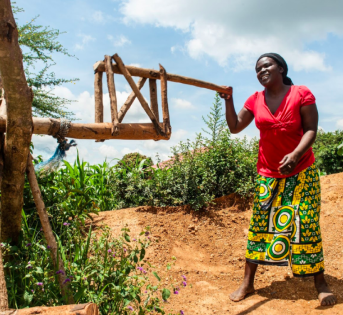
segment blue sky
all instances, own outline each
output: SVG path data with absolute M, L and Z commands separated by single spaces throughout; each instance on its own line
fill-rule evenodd
M 343 128 L 343 90 L 341 86 L 343 82 L 343 2 L 338 0 L 319 1 L 315 0 L 290 1 L 266 0 L 113 0 L 92 1 L 88 0 L 44 0 L 16 0 L 17 5 L 26 11 L 17 15 L 18 24 L 22 24 L 38 15 L 37 23 L 67 32 L 60 37 L 60 42 L 77 58 L 70 58 L 56 54 L 54 58 L 57 64 L 53 69 L 57 76 L 68 78 L 76 77 L 81 79 L 74 84 L 67 84 L 55 90 L 55 94 L 76 100 L 69 108 L 83 122 L 94 122 L 93 64 L 107 55 L 118 53 L 126 64 L 138 65 L 144 68 L 157 68 L 160 62 L 168 72 L 196 78 L 222 85 L 233 85 L 235 107 L 238 112 L 248 97 L 256 91 L 261 90 L 254 71 L 254 63 L 261 53 L 272 51 L 284 56 L 289 66 L 289 75 L 295 84 L 308 86 L 316 96 L 320 117 L 319 125 L 327 132 Z M 78 148 L 82 158 L 92 163 L 100 163 L 105 159 L 121 158 L 126 153 L 137 151 L 152 157 L 158 152 L 163 160 L 169 157 L 171 146 L 187 139 L 193 139 L 203 126 L 202 116 L 208 114 L 215 92 L 170 82 L 168 88 L 171 119 L 173 133 L 170 141 L 135 141 L 111 140 L 101 143 L 78 139 Z M 52 138 L 34 136 L 35 154 L 41 154 L 46 158 L 52 155 L 56 144 Z M 149 122 L 137 101 L 123 122 Z M 120 106 L 131 91 L 123 77 L 116 75 L 115 80 Z M 253 123 L 238 136 L 258 137 L 258 131 Z M 106 122 L 110 120 L 108 95 L 104 94 Z M 67 158 L 72 161 L 75 157 L 75 149 Z M 148 92 L 146 86 L 142 93 L 148 100 Z

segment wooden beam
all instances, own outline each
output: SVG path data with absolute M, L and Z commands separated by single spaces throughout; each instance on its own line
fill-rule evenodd
M 74 304 L 73 295 L 71 291 L 69 283 L 64 282 L 67 278 L 62 258 L 59 256 L 57 243 L 50 224 L 48 216 L 38 183 L 35 173 L 34 167 L 32 161 L 32 157 L 29 153 L 27 161 L 27 171 L 26 169 L 27 177 L 29 182 L 33 197 L 40 220 L 43 230 L 45 238 L 49 247 L 53 262 L 55 270 L 59 270 L 60 272 L 58 275 L 58 280 L 62 296 L 67 297 L 68 304 Z
M 158 134 L 157 135 L 153 124 L 149 123 L 134 123 L 120 124 L 118 125 L 120 133 L 117 135 L 112 135 L 111 131 L 112 127 L 112 123 L 71 123 L 67 136 L 68 138 L 81 139 L 112 139 L 135 140 L 168 140 L 171 136 Z M 58 131 L 60 127 L 60 123 L 59 120 L 50 118 L 39 118 L 33 117 L 33 124 L 34 127 L 33 132 L 35 134 L 50 135 L 55 135 Z M 0 116 L 0 132 L 6 132 L 6 116 Z M 159 124 L 159 125 L 162 130 L 162 124 Z
M 170 135 L 171 133 L 171 129 L 169 111 L 168 101 L 167 92 L 167 74 L 165 69 L 162 65 L 158 65 L 160 66 L 161 88 L 162 109 L 163 119 L 163 125 L 164 131 L 166 135 Z
M 160 126 L 156 118 L 152 112 L 151 111 L 148 104 L 145 100 L 143 96 L 140 92 L 131 76 L 120 57 L 116 54 L 114 55 L 113 56 L 113 60 L 114 59 L 121 72 L 124 76 L 131 87 L 136 96 L 140 102 L 143 108 L 151 120 L 155 127 L 157 135 L 158 133 L 159 135 L 162 131 Z
M 150 105 L 151 109 L 155 116 L 157 120 L 158 122 L 159 120 L 159 114 L 158 103 L 157 92 L 157 88 L 156 79 L 149 79 L 150 100 Z
M 102 82 L 103 78 L 103 72 L 97 72 L 95 73 L 94 84 L 94 88 L 95 108 L 95 123 L 102 123 L 103 121 L 103 114 L 104 110 L 103 103 L 103 86 Z M 96 142 L 101 142 L 105 141 L 102 139 L 98 139 L 100 140 L 96 140 Z
M 227 89 L 222 86 L 218 85 L 208 82 L 196 79 L 175 74 L 167 73 L 167 80 L 173 82 L 185 84 L 207 89 L 223 93 L 233 92 L 231 88 Z M 136 76 L 143 77 L 151 79 L 160 79 L 160 74 L 158 70 L 142 68 L 131 66 L 126 66 L 126 70 L 127 69 L 131 76 Z M 95 63 L 93 67 L 95 71 L 104 72 L 105 70 L 105 66 L 104 62 L 100 61 Z M 118 74 L 122 74 L 117 64 L 112 64 L 112 69 L 114 73 Z
M 119 112 L 118 117 L 119 123 L 121 123 L 127 112 L 131 106 L 134 101 L 135 100 L 136 96 L 135 92 L 132 92 L 129 96 L 128 98 L 121 108 Z M 140 78 L 137 83 L 137 88 L 140 90 L 144 85 L 147 79 L 145 78 Z
M 112 135 L 116 134 L 119 132 L 118 123 L 119 125 L 118 116 L 117 101 L 115 88 L 114 77 L 114 76 L 111 65 L 111 57 L 106 55 L 105 58 L 106 70 L 107 78 L 107 82 L 110 99 L 111 116 L 112 128 Z
M 97 72 L 95 73 L 94 86 L 95 108 L 95 122 L 98 123 L 102 123 L 103 121 L 103 85 L 102 87 L 103 72 Z

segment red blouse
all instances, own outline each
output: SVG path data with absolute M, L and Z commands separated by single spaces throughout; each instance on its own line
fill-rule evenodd
M 298 86 L 292 85 L 278 108 L 273 115 L 265 102 L 265 91 L 256 92 L 248 98 L 244 106 L 247 109 L 254 115 L 257 128 L 260 130 L 259 153 L 258 157 L 257 170 L 259 174 L 267 177 L 282 178 L 295 175 L 303 170 L 313 164 L 315 160 L 313 152 L 311 148 L 303 155 L 293 172 L 287 175 L 281 175 L 278 171 L 281 161 L 285 155 L 291 153 L 298 145 L 303 135 L 302 123 L 300 112 L 300 107 L 313 104 L 315 103 L 315 97 L 307 87 L 303 86 Z

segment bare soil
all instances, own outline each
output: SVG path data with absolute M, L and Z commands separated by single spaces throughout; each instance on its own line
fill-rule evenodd
M 321 177 L 322 193 L 321 227 L 323 238 L 325 261 L 325 273 L 328 284 L 338 299 L 338 303 L 332 307 L 321 307 L 317 299 L 317 295 L 312 278 L 294 278 L 289 267 L 259 266 L 256 277 L 255 287 L 256 291 L 241 302 L 232 302 L 229 298 L 229 294 L 238 287 L 243 278 L 247 237 L 251 211 L 251 205 L 249 201 L 239 199 L 232 195 L 216 199 L 216 205 L 200 212 L 190 211 L 188 207 L 174 207 L 160 208 L 142 207 L 103 212 L 95 219 L 96 225 L 107 225 L 112 228 L 114 235 L 119 235 L 122 227 L 126 224 L 130 227 L 132 235 L 138 235 L 144 226 L 150 226 L 152 230 L 152 239 L 157 241 L 149 248 L 149 257 L 157 268 L 164 282 L 168 283 L 171 275 L 181 283 L 181 275 L 186 275 L 188 284 L 186 288 L 181 288 L 178 295 L 173 295 L 165 306 L 167 310 L 183 310 L 185 314 L 271 314 L 343 314 L 343 249 L 342 245 L 343 221 L 343 173 Z M 178 259 L 170 274 L 166 274 L 166 263 L 171 261 L 172 255 Z

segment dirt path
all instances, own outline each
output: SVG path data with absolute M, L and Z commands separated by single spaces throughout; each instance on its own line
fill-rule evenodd
M 281 267 L 259 266 L 256 278 L 256 292 L 243 301 L 236 303 L 230 301 L 229 295 L 240 283 L 242 279 L 247 235 L 251 209 L 245 210 L 241 203 L 229 196 L 221 199 L 215 207 L 201 214 L 188 211 L 184 208 L 166 208 L 151 209 L 145 207 L 103 212 L 95 219 L 98 225 L 107 225 L 112 228 L 114 234 L 119 234 L 121 226 L 128 224 L 133 234 L 138 234 L 144 226 L 151 225 L 153 238 L 161 240 L 150 247 L 149 258 L 160 268 L 162 276 L 166 263 L 174 256 L 178 259 L 172 273 L 174 277 L 181 280 L 181 275 L 186 275 L 188 284 L 193 284 L 182 289 L 179 295 L 172 297 L 166 305 L 166 309 L 183 310 L 185 314 L 260 314 L 343 314 L 343 249 L 340 245 L 343 231 L 343 173 L 333 175 L 322 177 L 322 206 L 321 223 L 323 238 L 327 281 L 338 298 L 338 304 L 332 307 L 320 307 L 318 301 L 312 278 L 299 279 L 293 277 L 289 267 Z

